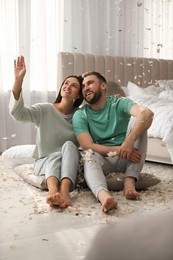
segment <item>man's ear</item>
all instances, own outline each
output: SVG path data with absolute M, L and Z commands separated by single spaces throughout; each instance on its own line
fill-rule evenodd
M 101 85 L 102 90 L 106 91 L 107 89 L 107 83 L 105 82 L 104 81 Z

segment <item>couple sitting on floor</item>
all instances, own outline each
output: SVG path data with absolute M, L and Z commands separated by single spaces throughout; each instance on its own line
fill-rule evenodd
M 24 57 L 20 56 L 14 62 L 14 71 L 15 81 L 13 86 L 10 104 L 10 113 L 15 120 L 34 123 L 37 127 L 37 134 L 36 147 L 34 153 L 35 162 L 34 169 L 36 175 L 45 175 L 49 192 L 47 199 L 48 204 L 65 208 L 71 205 L 70 193 L 75 187 L 76 180 L 79 163 L 81 156 L 78 148 L 79 144 L 84 151 L 84 177 L 88 186 L 101 204 L 103 213 L 116 208 L 118 204 L 108 190 L 105 176 L 111 172 L 124 172 L 125 176 L 124 185 L 124 196 L 128 199 L 139 199 L 139 194 L 136 190 L 135 185 L 145 161 L 147 144 L 147 129 L 151 126 L 153 115 L 152 111 L 145 107 L 138 105 L 128 98 L 106 95 L 107 85 L 106 79 L 99 72 L 90 72 L 86 73 L 82 76 L 71 75 L 65 79 L 61 86 L 58 96 L 53 104 L 49 103 L 36 104 L 31 106 L 25 106 L 22 96 L 22 89 L 23 81 L 26 71 Z M 86 104 L 79 108 L 84 98 Z

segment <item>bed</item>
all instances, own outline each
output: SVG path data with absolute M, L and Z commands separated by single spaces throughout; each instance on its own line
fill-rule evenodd
M 107 56 L 88 54 L 76 53 L 60 52 L 58 55 L 58 67 L 57 71 L 58 75 L 58 87 L 65 77 L 74 74 L 83 74 L 84 72 L 93 70 L 98 71 L 104 75 L 108 82 L 108 94 L 111 95 L 116 93 L 122 90 L 125 95 L 133 99 L 134 101 L 151 108 L 154 113 L 154 119 L 152 125 L 148 131 L 148 141 L 147 156 L 146 160 L 160 163 L 173 164 L 173 60 L 156 59 L 129 57 Z

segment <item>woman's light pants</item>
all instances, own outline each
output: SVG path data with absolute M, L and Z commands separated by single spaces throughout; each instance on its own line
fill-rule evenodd
M 38 175 L 45 175 L 46 180 L 49 176 L 53 176 L 57 178 L 59 182 L 64 178 L 66 178 L 70 179 L 72 183 L 71 190 L 73 190 L 75 186 L 78 168 L 79 168 L 79 164 L 80 154 L 78 148 L 70 141 L 66 141 L 63 146 L 61 150 L 53 153 L 46 157 L 36 160 L 34 167 L 35 174 Z

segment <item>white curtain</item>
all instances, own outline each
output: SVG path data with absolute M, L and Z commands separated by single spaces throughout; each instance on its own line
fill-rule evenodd
M 65 15 L 64 36 L 65 38 L 63 47 L 65 51 L 69 51 L 86 53 L 90 53 L 107 55 L 142 56 L 143 52 L 143 45 L 142 41 L 143 33 L 143 17 L 144 13 L 143 9 L 143 5 L 137 5 L 138 1 L 134 0 L 133 1 L 129 0 L 65 0 Z
M 144 0 L 144 38 L 143 36 L 144 42 L 144 47 L 143 56 L 146 57 L 150 57 L 168 59 L 173 59 L 173 0 Z
M 90 53 L 108 55 L 129 56 L 173 59 L 173 0 L 65 0 L 64 39 L 63 50 L 68 51 Z
M 10 93 L 13 83 L 13 60 L 19 55 L 24 55 L 26 60 L 27 72 L 23 86 L 23 94 L 26 104 L 30 105 L 36 102 L 52 102 L 55 98 L 58 89 L 56 69 L 57 67 L 57 53 L 60 51 L 90 53 L 106 55 L 133 56 L 141 56 L 163 58 L 173 58 L 173 53 L 172 49 L 173 45 L 173 23 L 172 19 L 173 9 L 173 1 L 167 0 L 59 0 L 0 0 L 0 153 L 12 145 L 31 143 L 35 143 L 36 128 L 29 124 L 25 125 L 14 121 L 9 115 L 8 106 Z
M 22 124 L 13 120 L 9 114 L 8 106 L 9 102 L 10 94 L 14 79 L 13 72 L 13 60 L 19 55 L 23 55 L 25 58 L 27 70 L 23 86 L 23 94 L 25 102 L 28 105 L 38 102 L 54 101 L 57 93 L 57 77 L 56 73 L 57 53 L 60 49 L 62 39 L 61 35 L 63 30 L 61 24 L 63 20 L 64 10 L 64 1 L 60 0 L 0 0 L 0 31 L 1 35 L 0 46 L 0 125 L 0 152 L 2 152 L 13 145 L 31 143 L 35 143 L 36 128 L 30 124 Z

